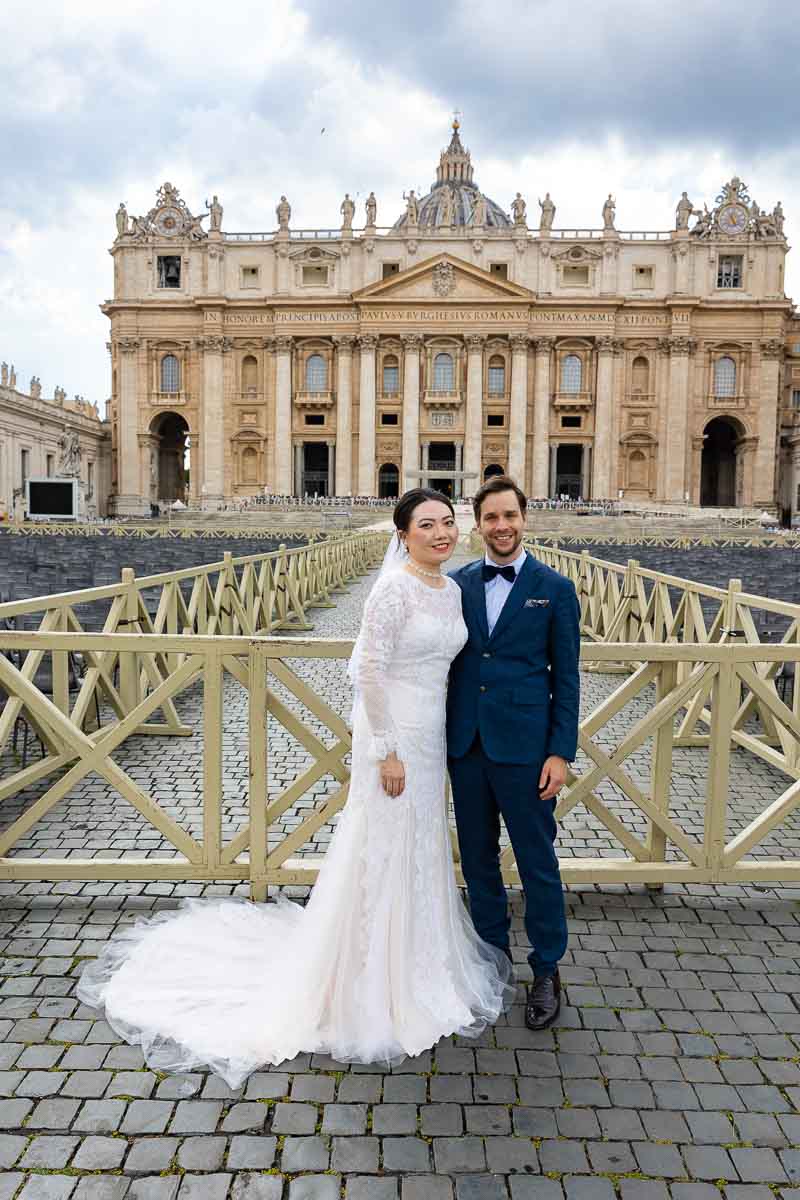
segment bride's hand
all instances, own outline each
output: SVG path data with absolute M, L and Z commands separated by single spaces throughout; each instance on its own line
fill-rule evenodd
M 403 763 L 397 757 L 393 751 L 380 764 L 381 783 L 387 795 L 394 797 L 401 795 L 405 786 L 405 771 Z

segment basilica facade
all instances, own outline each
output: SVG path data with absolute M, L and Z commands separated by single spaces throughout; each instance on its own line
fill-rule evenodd
M 228 232 L 217 196 L 201 216 L 193 215 L 175 187 L 165 183 L 147 216 L 132 218 L 120 204 L 114 247 L 114 297 L 102 306 L 111 323 L 112 508 L 118 515 L 150 513 L 152 504 L 175 500 L 209 509 L 252 495 L 392 496 L 423 481 L 465 498 L 491 473 L 509 472 L 532 496 L 777 508 L 783 419 L 792 376 L 791 303 L 784 295 L 785 240 L 781 204 L 764 213 L 738 177 L 723 186 L 710 208 L 681 196 L 671 231 L 619 230 L 613 195 L 586 229 L 559 228 L 555 201 L 546 193 L 534 216 L 519 192 L 506 211 L 480 191 L 456 121 L 427 196 L 406 195 L 392 225 L 381 225 L 372 193 L 360 215 L 346 194 L 334 229 L 295 229 L 286 196 L 276 206 L 277 227 L 265 232 Z

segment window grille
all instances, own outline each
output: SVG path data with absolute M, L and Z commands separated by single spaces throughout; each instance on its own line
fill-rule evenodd
M 742 284 L 742 256 L 720 256 L 718 266 L 717 288 L 740 288 Z
M 387 356 L 383 363 L 383 393 L 393 394 L 399 392 L 399 364 L 395 356 Z
M 723 356 L 714 363 L 714 397 L 732 397 L 736 395 L 736 363 L 730 356 Z
M 168 393 L 177 393 L 179 390 L 180 378 L 179 363 L 177 358 L 173 354 L 168 354 L 163 357 L 161 361 L 161 391 Z
M 576 355 L 567 355 L 563 361 L 561 371 L 561 391 L 567 393 L 579 393 L 581 390 L 582 376 L 582 363 L 580 358 Z
M 505 363 L 501 358 L 497 357 L 490 360 L 488 371 L 488 390 L 490 394 L 501 395 L 505 393 Z
M 439 392 L 450 392 L 454 391 L 454 364 L 451 354 L 441 353 L 436 355 L 434 362 L 434 386 L 433 390 Z
M 309 357 L 306 364 L 306 390 L 312 392 L 322 392 L 326 390 L 327 386 L 327 366 L 324 358 L 321 355 L 315 354 Z

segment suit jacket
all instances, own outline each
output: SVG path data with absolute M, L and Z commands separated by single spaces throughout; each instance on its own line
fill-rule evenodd
M 451 574 L 462 590 L 463 613 L 470 639 L 451 665 L 447 697 L 447 747 L 450 757 L 465 756 L 479 731 L 483 747 L 490 760 L 503 763 L 530 764 L 542 762 L 548 755 L 558 755 L 570 762 L 576 755 L 579 708 L 579 606 L 572 582 L 527 554 L 490 637 L 488 630 L 481 558 Z

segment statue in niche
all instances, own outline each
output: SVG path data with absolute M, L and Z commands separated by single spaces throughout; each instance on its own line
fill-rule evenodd
M 365 203 L 366 217 L 366 223 L 368 227 L 374 227 L 376 223 L 377 207 L 374 191 L 371 191 Z
M 280 231 L 288 231 L 291 217 L 291 207 L 285 195 L 282 195 L 279 203 L 276 208 L 276 214 L 278 221 Z
M 210 230 L 217 232 L 221 230 L 221 226 L 223 213 L 223 207 L 219 202 L 217 194 L 213 195 L 210 205 L 207 199 L 205 202 L 210 218 Z
M 127 210 L 124 202 L 120 202 L 116 215 L 117 236 L 121 238 L 127 235 L 129 231 L 129 220 Z
M 403 193 L 403 199 L 405 199 L 407 204 L 406 213 L 406 223 L 410 225 L 418 225 L 418 204 L 415 192 L 412 188 L 408 194 Z
M 342 229 L 348 230 L 352 229 L 353 220 L 355 212 L 355 204 L 347 192 L 340 207 L 340 212 L 342 216 Z
M 0 365 L 0 384 L 4 386 L 8 386 L 9 376 L 9 368 L 7 362 L 3 361 Z
M 81 453 L 80 448 L 79 437 L 76 432 L 64 434 L 59 441 L 59 446 L 61 453 L 58 469 L 59 476 L 75 476 L 79 474 Z
M 683 191 L 680 199 L 676 208 L 676 230 L 688 230 L 690 217 L 694 211 L 693 204 L 688 198 L 687 192 Z
M 42 388 L 41 383 L 38 377 L 34 375 L 31 379 L 30 384 L 30 396 L 34 399 L 41 399 Z
M 522 226 L 526 226 L 526 202 L 518 191 L 512 203 L 511 207 L 515 225 Z
M 543 202 L 540 198 L 538 201 L 541 211 L 539 232 L 548 232 L 552 230 L 556 207 L 552 200 L 548 191 Z
M 449 227 L 453 224 L 454 216 L 454 210 L 453 197 L 449 187 L 444 187 L 439 207 L 438 218 L 438 225 L 444 227 Z
M 604 232 L 615 231 L 615 220 L 616 204 L 611 193 L 609 193 L 608 197 L 603 206 L 602 212 L 603 228 Z
M 487 221 L 487 210 L 486 197 L 479 191 L 474 203 L 472 213 L 472 225 L 483 228 Z

